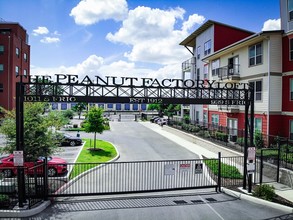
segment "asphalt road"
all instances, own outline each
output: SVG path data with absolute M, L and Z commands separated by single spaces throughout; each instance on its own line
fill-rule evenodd
M 93 197 L 82 197 L 55 202 L 51 206 L 41 213 L 36 216 L 27 219 L 88 219 L 135 220 L 176 220 L 180 219 L 184 220 L 207 219 L 215 220 L 219 219 L 224 220 L 247 219 L 266 219 L 287 214 L 281 211 L 262 205 L 242 200 L 220 193 L 216 193 L 209 189 L 190 191 L 186 194 L 182 191 L 176 192 L 171 195 L 164 193 L 157 193 L 156 196 L 146 195 L 135 195 L 122 197 L 120 196 L 112 196 L 111 198 Z M 135 122 L 111 122 L 111 131 L 107 131 L 97 137 L 111 142 L 116 146 L 120 153 L 120 161 L 145 160 L 182 159 L 193 159 L 199 157 L 171 141 L 163 137 L 142 125 Z M 81 133 L 81 137 L 92 137 L 92 134 Z

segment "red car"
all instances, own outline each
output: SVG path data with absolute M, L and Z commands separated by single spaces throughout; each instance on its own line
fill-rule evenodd
M 48 163 L 48 176 L 51 177 L 58 175 L 63 174 L 67 172 L 67 163 L 64 159 L 57 157 L 47 157 Z M 14 166 L 14 161 L 13 163 L 14 155 L 12 154 L 7 157 L 1 159 L 0 162 L 0 171 L 4 177 L 11 177 L 17 174 L 17 167 Z M 46 157 L 39 157 L 37 161 L 35 162 L 25 162 L 24 161 L 25 173 L 30 175 L 35 173 L 35 172 L 39 175 L 43 173 L 43 167 L 42 165 L 45 158 Z

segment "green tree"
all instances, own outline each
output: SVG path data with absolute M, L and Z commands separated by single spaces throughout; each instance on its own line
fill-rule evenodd
M 98 133 L 102 134 L 105 129 L 106 131 L 106 121 L 104 117 L 103 116 L 103 109 L 94 106 L 94 107 L 91 108 L 87 114 L 86 117 L 85 123 L 83 124 L 85 131 L 85 132 L 89 133 L 94 132 L 94 149 L 96 149 L 96 133 Z
M 44 103 L 25 103 L 24 110 L 24 157 L 26 161 L 31 161 L 35 160 L 38 156 L 48 156 L 56 152 L 58 148 L 58 144 L 54 134 L 51 130 L 46 120 L 46 116 L 42 115 L 44 107 Z M 16 132 L 15 111 L 7 111 L 1 127 L 0 128 L 0 132 L 6 136 L 7 142 L 6 146 L 2 147 L 1 151 L 9 153 L 13 153 L 14 150 L 16 150 Z
M 78 113 L 79 119 L 80 119 L 82 111 L 85 110 L 86 110 L 87 106 L 87 104 L 83 102 L 80 102 L 76 104 L 72 109 L 74 111 Z
M 60 130 L 61 127 L 69 123 L 70 122 L 69 118 L 65 117 L 64 113 L 63 112 L 54 110 L 55 111 L 50 111 L 46 117 L 45 118 L 46 121 L 50 127 L 54 127 L 58 130 Z

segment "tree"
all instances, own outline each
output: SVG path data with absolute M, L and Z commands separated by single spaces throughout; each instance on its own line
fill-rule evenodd
M 102 134 L 103 132 L 106 128 L 106 121 L 104 117 L 103 116 L 103 109 L 95 106 L 91 108 L 88 113 L 87 113 L 85 122 L 83 126 L 84 126 L 85 132 L 89 133 L 94 132 L 94 151 L 96 148 L 96 133 L 98 133 Z
M 69 118 L 65 117 L 64 112 L 62 112 L 54 110 L 55 111 L 50 111 L 46 117 L 45 116 L 46 123 L 47 121 L 48 126 L 55 127 L 58 131 L 64 125 L 68 124 L 70 122 Z
M 46 116 L 42 114 L 44 107 L 44 103 L 25 103 L 24 110 L 24 157 L 26 161 L 32 161 L 41 156 L 49 156 L 58 150 L 58 143 L 53 132 L 49 128 L 49 126 L 46 120 Z M 0 132 L 6 136 L 7 142 L 6 146 L 2 147 L 1 151 L 9 153 L 13 153 L 14 150 L 16 150 L 16 128 L 15 111 L 7 111 L 1 127 L 0 128 Z
M 87 103 L 80 102 L 81 103 L 77 103 L 72 109 L 74 111 L 78 113 L 79 119 L 80 119 L 82 111 L 85 110 L 86 110 L 87 105 L 85 104 Z

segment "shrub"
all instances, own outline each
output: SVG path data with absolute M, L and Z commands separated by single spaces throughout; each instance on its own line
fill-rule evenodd
M 9 201 L 9 196 L 4 194 L 0 194 L 0 202 L 4 202 Z
M 64 117 L 69 118 L 67 119 L 72 119 L 74 115 L 74 112 L 72 110 L 68 109 L 62 112 Z
M 264 141 L 262 135 L 262 133 L 260 131 L 256 130 L 254 137 L 254 143 L 256 148 L 259 149 L 263 148 L 264 146 Z
M 251 194 L 254 196 L 265 200 L 272 201 L 275 196 L 275 188 L 273 186 L 267 185 L 260 185 L 255 188 L 253 193 Z

